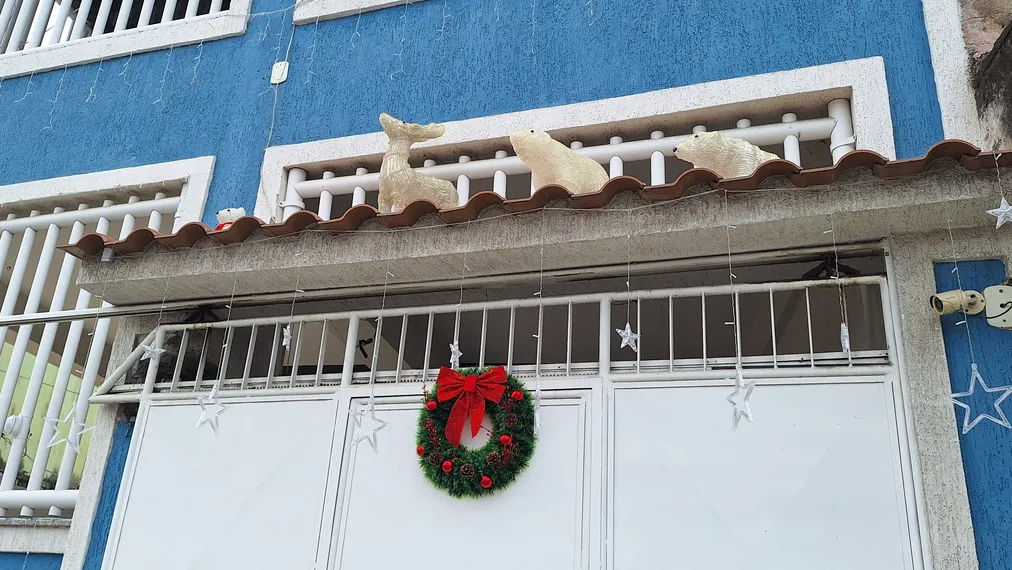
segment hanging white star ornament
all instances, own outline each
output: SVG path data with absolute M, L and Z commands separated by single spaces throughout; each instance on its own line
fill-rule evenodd
M 951 394 L 951 398 L 954 404 L 965 410 L 963 421 L 962 434 L 966 434 L 984 419 L 991 421 L 1008 429 L 1012 429 L 1012 426 L 1001 408 L 1001 403 L 1012 394 L 1012 386 L 1003 386 L 992 388 L 988 387 L 979 373 L 976 363 L 971 365 L 972 370 L 969 391 Z M 996 417 L 988 413 L 979 413 L 970 421 L 971 409 L 969 405 L 959 400 L 959 398 L 967 398 L 973 396 L 977 383 L 985 392 L 1002 394 L 993 401 L 993 406 L 998 416 Z
M 988 214 L 997 217 L 996 229 L 1000 228 L 1005 222 L 1012 222 L 1012 208 L 1004 196 L 1002 196 L 1000 204 L 997 208 L 985 211 Z
M 364 440 L 368 442 L 375 452 L 378 452 L 378 447 L 377 432 L 385 428 L 389 423 L 376 417 L 374 404 L 371 400 L 367 409 L 363 411 L 357 410 L 350 412 L 354 415 L 355 431 L 355 438 L 352 445 L 356 445 Z
M 459 349 L 459 345 L 457 341 L 455 341 L 449 345 L 450 351 L 450 368 L 456 369 L 460 367 L 460 358 L 463 354 Z
M 745 384 L 742 374 L 742 370 L 740 366 L 736 370 L 735 387 L 734 391 L 725 398 L 733 407 L 733 414 L 732 431 L 736 430 L 741 419 L 746 418 L 750 423 L 753 422 L 750 405 L 749 401 L 755 386 L 755 382 L 751 381 Z
M 76 409 L 71 409 L 63 419 L 51 418 L 44 418 L 44 423 L 48 426 L 52 428 L 52 436 L 47 444 L 50 448 L 61 443 L 66 442 L 68 447 L 74 450 L 75 454 L 80 452 L 80 441 L 84 433 L 94 430 L 96 426 L 88 424 L 83 424 L 76 421 Z M 70 426 L 67 437 L 59 438 L 59 424 L 65 424 L 69 422 Z
M 283 330 L 283 337 L 282 346 L 286 348 L 290 346 L 292 339 L 292 334 L 291 325 L 287 325 Z
M 206 424 L 209 424 L 216 436 L 218 433 L 218 416 L 225 412 L 225 407 L 220 401 L 218 394 L 218 384 L 216 383 L 208 396 L 198 395 L 196 399 L 201 409 L 201 413 L 196 426 L 197 430 Z
M 140 359 L 141 361 L 149 359 L 154 356 L 158 356 L 166 352 L 166 350 L 162 348 L 154 348 L 149 345 L 141 345 L 143 353 Z
M 640 338 L 639 334 L 632 331 L 630 323 L 627 322 L 624 329 L 614 329 L 621 336 L 621 343 L 620 348 L 630 347 L 633 351 L 638 353 L 638 343 Z

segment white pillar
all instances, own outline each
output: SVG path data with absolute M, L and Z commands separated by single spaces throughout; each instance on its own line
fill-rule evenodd
M 134 0 L 122 0 L 120 9 L 114 29 L 117 32 L 126 29 L 130 13 L 131 13 Z
M 830 146 L 834 164 L 846 154 L 856 149 L 856 143 L 851 112 L 850 101 L 846 99 L 835 99 L 829 103 L 828 110 L 829 116 L 837 121 L 830 138 Z
M 624 166 L 622 158 L 618 156 L 614 156 L 610 158 L 609 172 L 609 176 L 613 178 L 624 175 Z M 622 137 L 615 136 L 611 137 L 609 142 L 613 145 L 622 143 L 623 141 Z
M 0 306 L 0 316 L 9 316 L 13 314 L 28 265 L 31 260 L 31 253 L 36 235 L 36 230 L 27 227 L 22 234 L 22 240 L 12 270 L 3 302 Z M 0 343 L 5 342 L 8 326 L 0 326 Z M 34 209 L 29 216 L 37 216 L 40 212 Z
M 306 181 L 307 175 L 305 170 L 298 168 L 291 168 L 288 172 L 287 188 L 283 204 L 283 214 L 282 221 L 287 220 L 291 215 L 305 208 L 304 202 L 294 185 Z
M 795 135 L 788 135 L 784 140 L 784 159 L 792 162 L 800 167 L 801 163 L 800 146 L 799 138 Z M 782 116 L 782 122 L 787 123 L 792 123 L 797 121 L 797 116 L 793 113 L 787 113 Z
M 151 17 L 154 6 L 154 0 L 143 0 L 143 1 L 139 18 L 137 25 L 137 29 L 151 24 Z M 86 1 L 88 0 L 81 0 Z
M 107 25 L 112 5 L 114 0 L 100 0 L 100 7 L 92 33 L 91 37 L 102 35 Z
M 362 204 L 365 204 L 366 200 L 366 190 L 362 187 L 355 187 L 353 190 L 352 207 Z M 364 175 L 368 173 L 367 169 L 362 167 L 356 168 L 356 175 Z
M 470 196 L 470 180 L 468 176 L 462 174 L 458 176 L 456 188 L 457 190 L 457 200 L 458 206 L 462 206 L 466 204 Z M 465 163 L 470 162 L 470 157 L 466 155 L 459 156 L 458 162 L 462 164 Z
M 38 0 L 23 0 L 11 34 L 9 42 L 6 48 L 6 53 L 10 53 L 21 49 L 21 46 L 27 35 L 32 22 L 35 17 L 38 6 Z
M 662 151 L 654 151 L 651 155 L 650 163 L 651 165 L 651 172 L 650 185 L 661 185 L 666 184 L 665 157 Z M 661 131 L 653 131 L 650 136 L 651 139 L 656 140 L 664 138 L 664 133 Z
M 64 34 L 64 30 L 69 18 L 73 3 L 72 1 L 61 2 L 59 10 L 55 18 L 51 32 L 50 38 L 46 45 L 52 45 L 60 42 Z
M 172 21 L 177 4 L 176 0 L 166 0 L 165 4 L 163 8 L 162 15 L 159 23 L 164 23 Z
M 71 40 L 83 38 L 87 22 L 87 16 L 90 12 L 93 0 L 82 0 L 77 11 L 78 16 L 75 21 L 71 35 Z
M 158 211 L 152 211 L 150 214 L 148 227 L 156 231 L 159 231 L 162 223 L 162 213 Z M 162 199 L 168 197 L 165 193 L 160 192 L 155 194 L 154 199 Z M 74 239 L 69 243 L 75 243 Z
M 505 172 L 501 170 L 495 170 L 493 177 L 493 191 L 498 195 L 505 200 L 507 191 L 507 176 Z M 508 157 L 507 151 L 503 150 L 498 150 L 495 154 L 495 158 L 499 159 Z
M 184 18 L 190 18 L 196 16 L 198 10 L 199 4 L 199 0 L 187 0 L 187 7 Z
M 324 220 L 328 220 L 332 219 L 332 214 L 333 194 L 327 191 L 322 191 L 319 199 L 318 216 Z M 332 171 L 324 171 L 322 178 L 325 179 L 330 179 L 336 177 L 336 174 Z

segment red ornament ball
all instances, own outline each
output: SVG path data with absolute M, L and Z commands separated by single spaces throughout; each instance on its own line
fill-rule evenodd
M 425 448 L 423 445 L 419 445 L 416 449 L 416 451 L 419 456 L 423 456 L 425 453 Z
M 487 489 L 491 488 L 493 484 L 493 480 L 489 477 L 487 476 L 483 476 L 480 483 L 483 488 Z
M 428 400 L 425 405 L 426 409 L 430 411 L 434 411 L 437 407 L 437 402 L 433 400 Z
M 453 465 L 452 461 L 447 460 L 442 463 L 442 469 L 445 473 L 449 473 L 452 471 Z
M 512 442 L 512 438 L 509 434 L 505 434 L 501 436 L 500 435 L 499 441 L 501 445 L 507 446 L 511 444 Z
M 519 401 L 523 399 L 523 393 L 519 390 L 514 390 L 511 394 L 511 398 L 514 400 Z

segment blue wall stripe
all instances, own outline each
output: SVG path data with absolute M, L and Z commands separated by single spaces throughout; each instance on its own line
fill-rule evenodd
M 35 554 L 15 553 L 0 553 L 0 570 L 59 570 L 62 563 L 63 556 L 59 554 Z
M 959 437 L 980 570 L 1007 570 L 1012 568 L 1012 489 L 1012 431 L 987 420 L 983 420 L 968 433 Z M 968 323 L 978 370 L 987 385 L 993 387 L 1012 384 L 1012 331 L 1004 331 L 987 325 L 983 315 L 969 317 Z M 956 324 L 964 319 L 961 314 L 942 317 L 942 330 L 953 393 L 968 391 L 970 381 L 971 361 L 966 326 Z M 958 262 L 959 278 L 963 288 L 981 291 L 986 287 L 1004 282 L 1007 276 L 1004 262 L 995 260 Z M 937 263 L 935 267 L 935 278 L 938 291 L 958 289 L 952 263 Z M 979 413 L 990 410 L 995 416 L 993 403 L 999 394 L 987 394 L 978 387 L 970 404 L 972 410 L 971 421 Z M 1012 397 L 1003 402 L 1002 410 L 1012 421 Z M 962 430 L 964 409 L 956 407 L 957 429 Z M 929 310 L 926 299 L 922 310 Z
M 108 458 L 101 491 L 101 496 L 95 517 L 93 521 L 91 538 L 83 569 L 88 570 L 97 570 L 101 568 L 117 499 L 133 432 L 133 423 L 125 421 L 117 421 L 114 429 L 112 446 Z

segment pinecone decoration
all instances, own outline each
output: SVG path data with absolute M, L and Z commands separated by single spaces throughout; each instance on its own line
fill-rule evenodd
M 434 433 L 430 435 L 429 439 L 429 443 L 433 445 L 437 445 L 440 443 L 440 439 L 438 435 Z
M 494 451 L 489 453 L 486 457 L 486 463 L 490 466 L 495 467 L 501 464 L 501 456 L 499 452 Z
M 461 466 L 459 471 L 461 476 L 466 479 L 473 477 L 475 474 L 475 467 L 471 464 L 465 464 Z
M 505 416 L 503 421 L 505 426 L 506 427 L 511 429 L 516 427 L 518 420 L 517 415 L 510 413 Z
M 499 403 L 499 404 L 504 410 L 509 411 L 512 409 L 513 404 L 513 400 L 509 397 L 508 393 Z
M 433 453 L 428 456 L 427 460 L 430 465 L 434 467 L 441 467 L 443 462 L 443 458 L 441 454 L 437 453 Z
M 422 423 L 423 430 L 431 434 L 437 431 L 436 427 L 435 422 L 432 418 L 425 418 Z

